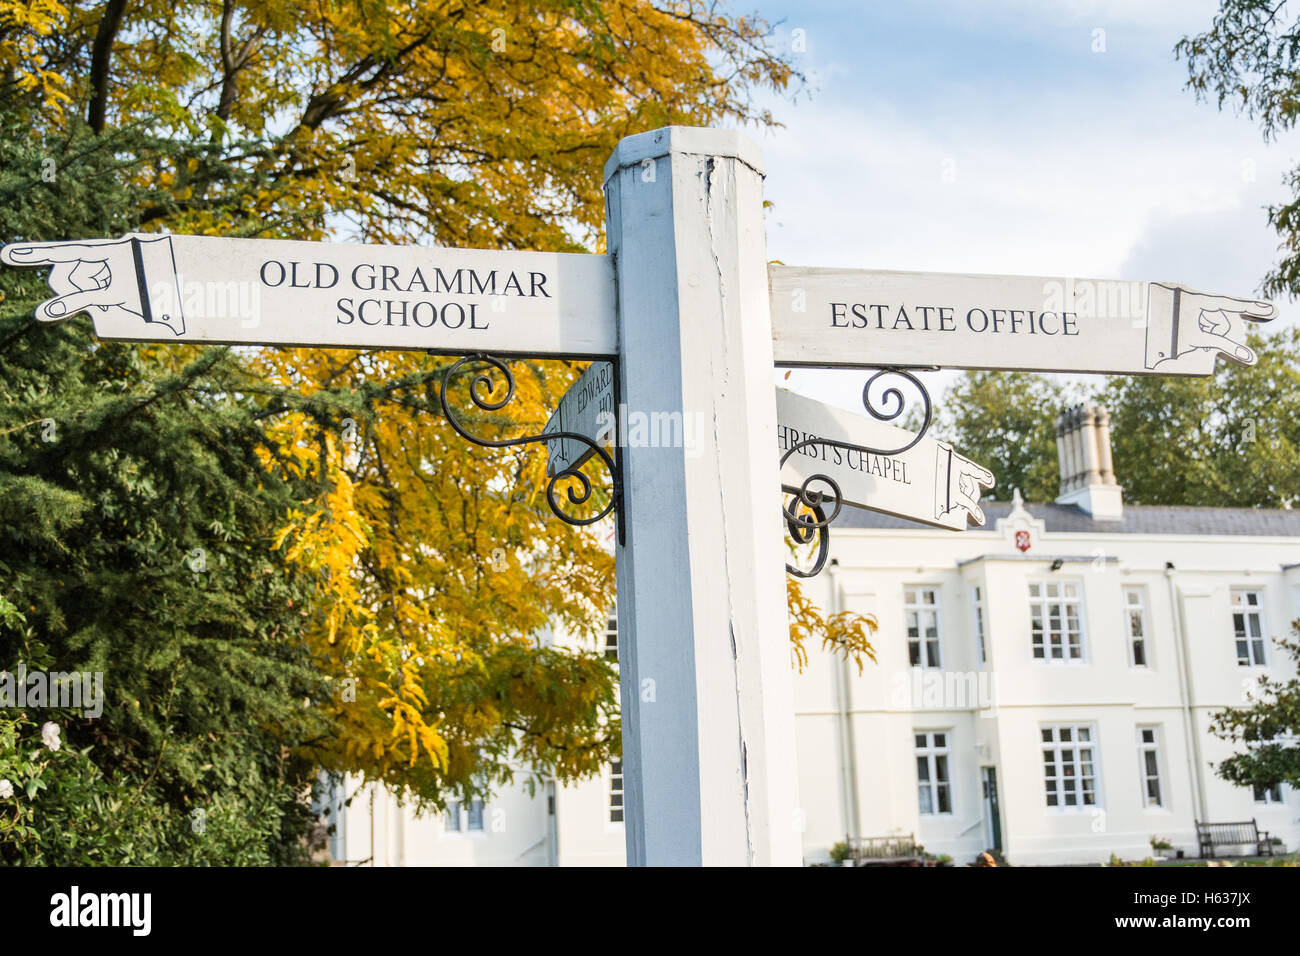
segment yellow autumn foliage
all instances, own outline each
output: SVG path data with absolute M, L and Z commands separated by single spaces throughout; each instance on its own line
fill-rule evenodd
M 0 82 L 12 84 L 47 123 L 110 129 L 127 125 L 187 146 L 183 163 L 160 151 L 122 169 L 165 198 L 140 213 L 145 228 L 178 232 L 491 248 L 588 251 L 603 249 L 602 164 L 622 136 L 665 125 L 771 124 L 759 97 L 801 80 L 762 21 L 710 0 L 488 0 L 325 0 L 307 5 L 291 0 L 0 0 Z M 553 518 L 546 504 L 545 451 L 536 445 L 494 451 L 466 444 L 439 414 L 440 377 L 452 359 L 419 353 L 250 348 L 245 358 L 266 404 L 267 469 L 315 479 L 322 493 L 286 518 L 277 553 L 314 575 L 313 650 L 338 691 L 320 703 L 331 716 L 331 733 L 308 746 L 323 766 L 376 779 L 436 803 L 446 791 L 484 789 L 524 768 L 568 778 L 594 773 L 619 748 L 616 673 L 593 646 L 558 648 L 538 639 L 553 627 L 594 638 L 613 597 L 613 567 L 604 528 L 576 529 Z M 580 369 L 562 361 L 517 363 L 516 400 L 478 425 L 499 438 L 535 433 Z M 791 582 L 792 650 L 800 662 L 810 635 L 862 662 L 874 622 L 848 615 L 824 616 Z

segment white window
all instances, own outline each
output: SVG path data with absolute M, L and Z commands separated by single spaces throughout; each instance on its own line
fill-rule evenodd
M 618 663 L 618 624 L 616 611 L 611 609 L 607 616 L 606 626 L 603 635 L 603 652 L 605 659 Z
M 1079 582 L 1074 581 L 1055 581 L 1030 582 L 1028 587 L 1033 659 L 1049 662 L 1083 663 L 1083 632 Z
M 1255 590 L 1233 589 L 1231 593 L 1232 613 L 1238 666 L 1262 666 L 1266 663 L 1265 654 L 1264 625 L 1262 614 L 1262 593 Z
M 624 793 L 623 774 L 621 760 L 612 760 L 611 764 L 608 815 L 609 823 L 620 823 L 624 821 Z
M 939 629 L 938 589 L 930 587 L 906 587 L 905 592 L 905 619 L 907 628 L 909 663 L 912 667 L 939 668 L 941 664 Z
M 1079 809 L 1098 805 L 1096 778 L 1095 743 L 1093 729 L 1086 725 L 1045 726 L 1041 730 L 1046 802 L 1047 808 L 1063 810 Z
M 1141 587 L 1124 587 L 1124 594 L 1126 631 L 1128 636 L 1130 665 L 1136 667 L 1149 667 L 1148 646 L 1148 628 L 1145 605 L 1145 589 Z
M 484 805 L 482 800 L 478 799 L 474 799 L 467 805 L 467 829 L 470 831 L 481 831 L 485 828 L 483 824 L 484 818 Z
M 935 731 L 915 733 L 915 738 L 919 807 L 919 812 L 924 815 L 952 813 L 949 766 L 948 731 Z
M 985 665 L 987 661 L 985 634 L 984 606 L 981 586 L 977 585 L 973 587 L 972 596 L 974 615 L 977 661 L 981 665 Z
M 1254 802 L 1262 804 L 1279 804 L 1284 803 L 1281 784 L 1277 784 L 1270 787 L 1266 787 L 1257 785 L 1253 787 L 1254 795 Z
M 446 830 L 454 832 L 469 831 L 483 831 L 484 805 L 482 799 L 474 799 L 465 804 L 460 801 L 449 801 L 447 807 Z
M 1164 807 L 1160 771 L 1159 732 L 1156 726 L 1138 726 L 1138 744 L 1143 800 L 1143 807 Z

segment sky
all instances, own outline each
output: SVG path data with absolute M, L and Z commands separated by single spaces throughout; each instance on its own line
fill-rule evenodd
M 739 1 L 777 26 L 777 39 L 809 81 L 797 98 L 762 97 L 784 128 L 748 133 L 763 147 L 769 200 L 768 257 L 791 265 L 1173 281 L 1206 291 L 1252 297 L 1277 256 L 1277 236 L 1267 224 L 1265 206 L 1290 198 L 1282 175 L 1297 164 L 1300 140 L 1291 134 L 1269 144 L 1251 119 L 1200 101 L 1185 88 L 1187 69 L 1171 52 L 1179 38 L 1208 28 L 1218 4 L 1213 0 L 810 0 L 801 4 L 783 0 Z M 785 384 L 818 399 L 861 411 L 863 373 L 797 370 Z M 1281 299 L 1274 327 L 1298 321 L 1300 305 Z M 936 400 L 957 373 L 927 376 Z

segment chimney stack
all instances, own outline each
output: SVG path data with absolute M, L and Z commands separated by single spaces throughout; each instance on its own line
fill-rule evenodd
M 1110 437 L 1110 415 L 1104 407 L 1094 404 L 1079 404 L 1063 411 L 1056 421 L 1056 431 L 1060 472 L 1060 492 L 1056 503 L 1077 506 L 1096 519 L 1119 519 L 1123 517 L 1122 489 L 1116 482 L 1113 467 Z

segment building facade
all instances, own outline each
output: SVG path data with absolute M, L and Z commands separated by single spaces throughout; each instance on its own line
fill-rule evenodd
M 875 660 L 860 668 L 840 656 L 810 648 L 808 665 L 795 678 L 800 814 L 805 862 L 825 862 L 832 844 L 847 839 L 911 834 L 928 852 L 967 862 L 986 849 L 997 849 L 1013 865 L 1054 865 L 1147 857 L 1154 837 L 1196 856 L 1195 822 L 1255 820 L 1292 851 L 1300 845 L 1300 800 L 1290 788 L 1239 788 L 1219 779 L 1212 767 L 1232 750 L 1209 730 L 1215 712 L 1246 703 L 1260 677 L 1289 678 L 1296 666 L 1274 643 L 1300 615 L 1300 511 L 1126 506 L 1111 467 L 1104 409 L 1075 409 L 1057 422 L 1063 489 L 1053 504 L 989 503 L 984 527 L 957 533 L 846 507 L 833 527 L 830 565 L 804 589 L 828 611 L 850 610 L 875 617 Z M 534 796 L 512 787 L 485 806 L 417 820 L 382 793 L 356 801 L 342 814 L 335 859 L 385 864 L 622 865 L 621 778 L 615 766 L 600 779 L 573 786 L 546 785 Z

